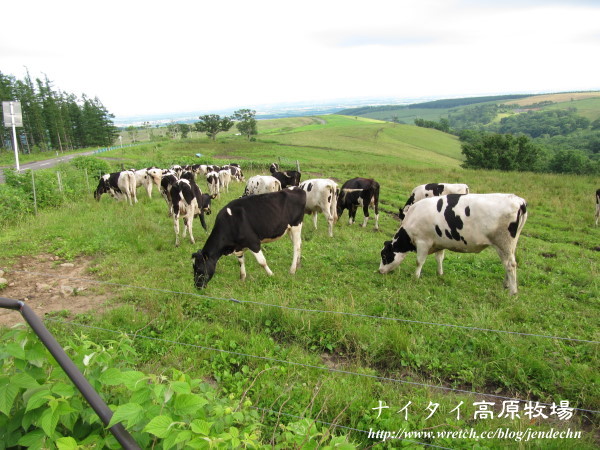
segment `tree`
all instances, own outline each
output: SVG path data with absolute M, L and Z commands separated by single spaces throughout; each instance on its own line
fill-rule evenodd
M 255 110 L 245 109 L 241 109 L 234 112 L 233 119 L 237 121 L 236 127 L 241 134 L 247 137 L 248 141 L 253 136 L 258 134 L 257 127 L 257 122 L 255 118 L 256 112 Z
M 220 115 L 214 114 L 199 116 L 200 121 L 195 123 L 194 126 L 196 130 L 201 132 L 205 132 L 208 137 L 215 141 L 217 133 L 228 131 L 234 124 L 233 120 L 229 117 L 225 117 L 221 118 Z
M 466 141 L 462 144 L 462 152 L 466 159 L 462 167 L 469 168 L 477 168 L 502 170 L 533 171 L 539 170 L 539 166 L 542 155 L 542 149 L 533 143 L 529 137 L 523 135 L 515 136 L 508 134 L 487 134 L 478 136 L 473 135 L 470 140 Z

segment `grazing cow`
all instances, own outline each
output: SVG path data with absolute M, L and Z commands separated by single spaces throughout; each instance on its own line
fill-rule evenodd
M 220 185 L 219 189 L 225 189 L 226 192 L 228 192 L 228 187 L 231 181 L 232 177 L 229 168 L 225 169 L 223 169 L 218 172 L 219 181 L 219 185 Z
M 348 209 L 349 217 L 349 226 L 355 221 L 356 213 L 358 206 L 362 206 L 364 215 L 364 219 L 362 227 L 366 227 L 369 217 L 369 206 L 373 204 L 375 215 L 375 230 L 378 230 L 378 220 L 379 216 L 378 209 L 378 204 L 380 187 L 379 183 L 372 179 L 362 178 L 352 178 L 345 182 L 342 187 L 337 202 L 337 214 L 340 218 L 345 208 Z
M 105 174 L 100 177 L 98 186 L 94 193 L 95 200 L 100 201 L 102 193 L 108 193 L 115 199 L 119 200 L 125 197 L 129 202 L 130 205 L 137 202 L 135 174 L 131 171 L 127 170 L 127 171 Z
M 300 263 L 301 253 L 301 232 L 306 201 L 306 192 L 296 188 L 267 194 L 242 197 L 227 204 L 217 215 L 213 229 L 202 249 L 192 255 L 195 286 L 199 289 L 204 288 L 215 273 L 217 261 L 221 256 L 233 253 L 237 256 L 240 267 L 240 277 L 243 281 L 246 277 L 244 252 L 247 248 L 253 253 L 259 263 L 266 271 L 268 275 L 273 275 L 261 250 L 261 243 L 268 242 L 281 238 L 289 231 L 293 246 L 293 257 L 290 273 L 294 274 Z
M 233 163 L 223 167 L 226 168 L 230 171 L 232 179 L 238 181 L 236 182 L 241 182 L 245 181 L 245 179 L 242 171 L 239 165 L 240 164 L 237 164 Z
M 206 175 L 206 178 L 210 194 L 219 197 L 219 192 L 220 194 L 219 188 L 220 184 L 219 175 L 217 171 L 209 170 Z
M 141 170 L 130 169 L 130 171 L 134 173 L 136 181 L 136 189 L 143 186 L 147 193 L 149 198 L 151 198 L 152 188 L 152 184 L 154 180 L 150 175 L 147 169 L 139 169 Z M 153 170 L 158 170 L 157 168 Z
M 179 178 L 180 178 L 184 168 L 179 165 L 172 165 L 169 170 L 174 171 L 178 179 Z
M 420 185 L 414 188 L 404 207 L 399 210 L 399 218 L 403 220 L 411 205 L 425 198 L 451 194 L 469 194 L 469 189 L 468 185 L 464 184 L 434 183 L 430 183 L 428 184 Z
M 382 250 L 379 272 L 383 274 L 388 273 L 399 265 L 410 251 L 416 251 L 417 255 L 416 278 L 420 277 L 421 270 L 428 254 L 435 253 L 438 274 L 443 275 L 444 249 L 465 253 L 478 253 L 490 245 L 495 248 L 505 268 L 506 274 L 503 285 L 513 295 L 517 293 L 517 285 L 515 251 L 519 236 L 527 218 L 526 200 L 512 194 L 471 194 L 463 195 L 453 194 L 421 200 L 411 207 L 402 225 L 391 241 L 386 241 Z
M 157 187 L 157 189 L 160 189 L 162 178 L 162 170 L 158 168 L 154 167 L 150 167 L 145 169 L 151 181 L 151 183 L 154 183 Z M 149 191 L 149 197 L 151 194 L 151 187 Z
M 204 216 L 204 212 L 202 208 L 202 194 L 199 188 L 193 179 L 193 174 L 191 179 L 185 178 L 179 179 L 171 186 L 172 208 L 172 215 L 174 223 L 174 228 L 176 237 L 175 246 L 179 246 L 179 218 L 183 216 L 184 224 L 183 236 L 185 239 L 186 231 L 189 231 L 190 240 L 192 244 L 195 243 L 192 231 L 194 217 L 199 216 L 201 224 L 206 231 L 207 227 Z
M 255 195 L 279 191 L 282 189 L 281 184 L 275 177 L 269 176 L 256 175 L 250 178 L 247 183 L 244 191 L 243 196 Z
M 280 172 L 279 167 L 277 163 L 272 163 L 270 167 L 270 171 L 273 177 L 277 178 L 281 184 L 282 189 L 283 189 L 289 186 L 298 186 L 300 182 L 301 173 L 297 171 L 288 171 Z
M 595 225 L 598 226 L 598 224 L 600 216 L 600 189 L 597 189 L 596 194 L 596 206 L 595 221 Z
M 307 198 L 305 212 L 307 214 L 312 214 L 314 227 L 317 229 L 317 213 L 322 211 L 328 223 L 328 232 L 330 237 L 333 237 L 333 227 L 337 219 L 337 199 L 338 187 L 335 181 L 328 179 L 311 179 L 302 182 L 299 187 L 307 192 Z
M 205 214 L 210 215 L 212 211 L 211 208 L 211 200 L 215 198 L 215 197 L 209 194 L 202 194 L 201 197 L 201 202 L 200 206 L 203 212 L 204 210 Z

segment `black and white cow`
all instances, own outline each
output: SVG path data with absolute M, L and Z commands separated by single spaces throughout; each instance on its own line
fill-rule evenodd
M 169 212 L 169 216 L 172 216 L 173 212 L 173 204 L 172 197 L 171 193 L 172 187 L 179 179 L 175 172 L 167 170 L 163 173 L 161 181 L 160 191 L 167 204 Z
M 190 181 L 188 177 L 179 179 L 172 185 L 170 190 L 172 201 L 172 214 L 176 238 L 175 245 L 179 247 L 179 218 L 183 216 L 184 226 L 183 237 L 185 238 L 186 232 L 189 232 L 191 244 L 195 243 L 192 230 L 194 217 L 199 216 L 202 227 L 207 231 L 207 228 L 202 207 L 202 194 L 199 188 L 193 179 L 193 174 Z
M 598 226 L 598 224 L 600 216 L 600 189 L 597 189 L 596 194 L 596 206 L 595 221 L 595 225 Z
M 403 220 L 410 207 L 415 203 L 425 198 L 451 194 L 469 194 L 469 186 L 465 184 L 435 183 L 430 183 L 417 186 L 412 191 L 404 207 L 399 210 L 399 216 L 400 220 Z
M 243 196 L 255 195 L 274 192 L 279 191 L 282 189 L 281 183 L 275 177 L 269 176 L 256 175 L 252 177 L 248 180 L 244 191 Z
M 415 251 L 417 255 L 416 278 L 420 277 L 421 270 L 428 254 L 435 253 L 438 274 L 443 275 L 444 250 L 466 253 L 478 253 L 490 245 L 495 248 L 505 268 L 506 274 L 503 285 L 513 295 L 517 293 L 517 285 L 515 252 L 520 233 L 527 219 L 526 201 L 515 194 L 473 194 L 461 195 L 455 194 L 423 199 L 413 205 L 392 241 L 386 241 L 381 254 L 380 273 L 385 274 L 396 268 L 405 258 L 408 252 Z
M 211 208 L 211 200 L 215 198 L 216 197 L 209 194 L 203 193 L 201 196 L 201 204 L 200 206 L 202 210 L 205 214 L 210 215 L 212 211 Z
M 338 186 L 335 181 L 328 179 L 311 179 L 302 182 L 299 187 L 307 192 L 307 198 L 305 212 L 307 214 L 312 214 L 314 227 L 317 229 L 317 213 L 322 211 L 328 223 L 328 232 L 330 237 L 333 237 L 333 227 L 337 219 L 337 200 Z
M 379 183 L 372 179 L 362 178 L 358 177 L 349 180 L 344 183 L 339 194 L 337 204 L 337 214 L 339 219 L 345 209 L 348 209 L 350 226 L 355 221 L 356 213 L 359 206 L 363 207 L 364 219 L 362 227 L 366 227 L 369 217 L 369 206 L 373 204 L 375 215 L 375 229 L 378 230 L 378 220 L 379 216 L 378 209 L 378 204 L 380 187 Z
M 280 238 L 289 232 L 293 245 L 293 258 L 289 273 L 294 274 L 300 264 L 301 252 L 301 232 L 306 201 L 306 192 L 296 188 L 267 194 L 242 197 L 227 204 L 217 215 L 213 229 L 202 249 L 192 255 L 195 286 L 199 289 L 204 288 L 213 276 L 219 257 L 233 253 L 237 256 L 240 267 L 240 277 L 243 281 L 246 277 L 244 252 L 247 248 L 253 253 L 257 261 L 266 271 L 268 275 L 273 275 L 261 250 L 261 243 L 270 242 Z
M 276 163 L 272 163 L 270 167 L 270 171 L 272 176 L 278 179 L 281 184 L 282 190 L 289 186 L 298 186 L 300 182 L 301 173 L 297 171 L 279 171 L 279 165 Z
M 214 197 L 219 197 L 220 191 L 220 182 L 219 175 L 218 171 L 210 169 L 206 174 L 206 179 L 210 194 L 216 196 Z
M 231 184 L 232 177 L 231 172 L 228 167 L 224 169 L 222 169 L 218 172 L 219 182 L 219 191 L 224 190 L 228 193 L 228 189 L 230 182 Z
M 114 198 L 118 200 L 126 198 L 131 206 L 133 202 L 137 203 L 136 186 L 136 181 L 135 174 L 131 171 L 127 170 L 127 171 L 105 174 L 100 177 L 98 186 L 93 195 L 98 202 L 103 194 L 108 193 Z

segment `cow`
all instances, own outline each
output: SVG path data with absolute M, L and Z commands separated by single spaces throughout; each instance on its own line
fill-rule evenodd
M 183 171 L 183 167 L 179 165 L 175 164 L 176 165 L 172 165 L 169 170 L 174 171 L 178 179 L 179 178 L 180 178 Z
M 275 177 L 269 176 L 256 175 L 252 177 L 248 180 L 244 191 L 243 196 L 255 195 L 279 191 L 282 189 L 281 183 Z
M 362 227 L 366 227 L 369 217 L 369 206 L 373 204 L 375 215 L 375 230 L 378 230 L 378 221 L 379 217 L 378 206 L 380 186 L 378 182 L 372 179 L 362 178 L 358 177 L 348 180 L 343 184 L 338 197 L 337 204 L 337 214 L 339 219 L 345 209 L 348 209 L 349 219 L 349 225 L 352 225 L 355 219 L 358 206 L 362 206 L 364 215 L 364 219 Z
M 270 171 L 272 176 L 278 179 L 281 184 L 282 189 L 283 189 L 289 186 L 298 186 L 300 182 L 301 173 L 297 171 L 285 171 L 283 172 L 279 171 L 279 165 L 276 163 L 272 163 L 270 167 Z
M 598 224 L 600 216 L 600 189 L 597 189 L 596 194 L 596 206 L 595 221 L 595 225 L 598 226 Z
M 333 237 L 333 227 L 337 219 L 337 200 L 338 186 L 335 181 L 328 179 L 311 179 L 302 182 L 299 187 L 307 192 L 307 198 L 305 212 L 307 214 L 312 214 L 314 227 L 317 229 L 317 213 L 322 211 L 328 223 L 328 232 L 330 237 Z
M 206 178 L 210 194 L 219 197 L 220 189 L 219 190 L 220 183 L 218 171 L 210 170 L 206 173 Z
M 294 274 L 300 264 L 301 252 L 301 233 L 307 194 L 300 188 L 282 190 L 277 192 L 238 198 L 227 204 L 217 215 L 214 226 L 203 248 L 192 255 L 195 287 L 202 290 L 214 275 L 219 257 L 235 253 L 240 265 L 240 279 L 245 281 L 246 275 L 244 253 L 247 248 L 251 251 L 260 265 L 264 268 L 268 275 L 273 275 L 261 250 L 261 244 L 279 239 L 289 232 L 293 245 L 293 258 L 289 273 Z
M 149 198 L 151 198 L 152 190 L 152 186 L 154 182 L 159 188 L 162 176 L 162 170 L 152 167 L 138 170 L 130 169 L 134 174 L 136 181 L 136 189 L 141 186 L 143 186 L 147 193 Z
M 234 180 L 238 182 L 242 182 L 246 180 L 245 179 L 242 171 L 239 165 L 239 164 L 232 163 L 223 167 L 229 170 L 231 174 L 232 180 Z
M 109 193 L 114 198 L 118 200 L 125 197 L 132 206 L 133 202 L 137 203 L 136 184 L 135 174 L 128 170 L 126 171 L 118 172 L 102 175 L 99 179 L 99 183 L 94 193 L 95 200 L 100 201 L 102 193 Z
M 228 192 L 228 187 L 231 181 L 232 177 L 231 173 L 228 167 L 225 169 L 221 169 L 218 173 L 220 189 L 225 189 L 226 192 Z
M 205 214 L 210 215 L 212 211 L 211 208 L 211 200 L 215 198 L 216 197 L 209 194 L 203 193 L 201 196 L 201 202 L 200 206 L 202 210 Z
M 169 211 L 168 215 L 172 217 L 173 211 L 173 206 L 172 197 L 171 193 L 172 187 L 178 180 L 178 178 L 174 172 L 169 171 L 165 171 L 162 176 L 161 183 L 160 191 L 167 204 Z
M 430 183 L 417 186 L 412 191 L 404 207 L 399 210 L 399 216 L 400 220 L 403 220 L 411 205 L 425 198 L 451 194 L 469 194 L 469 186 L 465 184 L 435 183 Z
M 412 206 L 401 226 L 392 241 L 386 241 L 381 254 L 380 273 L 385 274 L 396 268 L 405 258 L 409 251 L 415 251 L 417 255 L 416 278 L 420 277 L 422 267 L 428 254 L 435 253 L 438 276 L 443 274 L 442 264 L 445 250 L 466 253 L 478 253 L 488 246 L 495 248 L 505 268 L 504 286 L 513 295 L 517 293 L 517 285 L 515 251 L 521 231 L 527 219 L 527 206 L 525 200 L 513 194 L 457 194 L 423 199 Z
M 194 218 L 199 216 L 202 227 L 207 231 L 207 227 L 204 216 L 204 212 L 202 208 L 202 194 L 199 188 L 193 179 L 193 174 L 192 179 L 186 178 L 182 178 L 178 180 L 171 186 L 172 210 L 172 215 L 174 223 L 174 228 L 176 237 L 175 246 L 179 247 L 179 218 L 183 216 L 184 224 L 183 238 L 188 230 L 191 243 L 194 244 L 195 242 L 192 231 Z

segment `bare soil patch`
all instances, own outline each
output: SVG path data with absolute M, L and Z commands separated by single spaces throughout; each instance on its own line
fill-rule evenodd
M 76 280 L 80 278 L 91 279 L 87 270 L 91 263 L 91 258 L 81 257 L 69 262 L 63 261 L 58 257 L 47 253 L 35 256 L 23 256 L 11 267 L 6 269 L 5 273 L 0 276 L 8 281 L 6 287 L 0 290 L 0 296 L 23 301 L 42 319 L 47 313 L 59 311 L 68 311 L 68 317 L 89 311 L 102 312 L 107 309 L 105 304 L 110 295 L 102 293 L 100 289 L 84 280 Z M 24 320 L 18 311 L 0 309 L 0 326 L 11 326 Z

